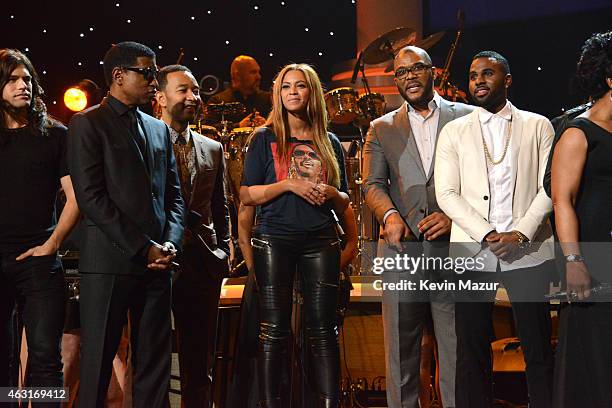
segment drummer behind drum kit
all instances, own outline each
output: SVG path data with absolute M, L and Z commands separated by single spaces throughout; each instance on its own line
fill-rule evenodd
M 351 141 L 351 147 L 345 161 L 351 201 L 355 214 L 359 233 L 358 242 L 359 254 L 354 265 L 358 274 L 368 274 L 371 269 L 365 253 L 365 242 L 378 240 L 379 232 L 379 225 L 366 207 L 362 190 L 363 150 L 365 135 L 371 121 L 386 113 L 386 103 L 383 94 L 371 92 L 365 73 L 365 64 L 379 64 L 391 60 L 384 72 L 393 71 L 393 59 L 397 51 L 410 44 L 427 50 L 443 37 L 443 32 L 436 33 L 420 41 L 416 41 L 416 31 L 410 28 L 402 27 L 390 31 L 377 38 L 360 53 L 354 68 L 352 83 L 354 84 L 360 70 L 364 93 L 360 95 L 357 90 L 350 87 L 335 88 L 325 94 L 325 99 L 329 121 L 333 125 L 354 125 L 359 131 L 359 135 Z M 202 116 L 194 128 L 202 134 L 222 143 L 224 147 L 226 163 L 226 180 L 228 187 L 233 243 L 237 240 L 236 216 L 239 205 L 239 193 L 248 138 L 256 127 L 242 127 L 230 129 L 231 124 L 226 118 L 248 113 L 246 107 L 240 102 L 208 104 L 202 108 Z M 448 72 L 461 31 L 460 29 L 447 57 L 444 69 L 436 71 L 436 90 L 442 95 L 453 100 L 465 99 L 465 94 L 450 82 Z M 205 119 L 207 123 L 214 123 L 214 127 L 202 125 Z M 235 272 L 239 265 L 233 268 Z

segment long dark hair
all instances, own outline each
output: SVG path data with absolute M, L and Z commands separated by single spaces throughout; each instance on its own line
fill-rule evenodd
M 28 70 L 32 77 L 32 101 L 28 109 L 28 126 L 39 132 L 43 135 L 47 135 L 47 129 L 57 122 L 48 116 L 45 104 L 42 99 L 44 92 L 40 84 L 39 78 L 30 60 L 22 52 L 12 49 L 0 49 L 0 91 L 2 91 L 8 82 L 13 71 L 21 65 L 22 65 Z M 0 128 L 7 128 L 4 115 L 11 109 L 4 100 L 0 100 Z

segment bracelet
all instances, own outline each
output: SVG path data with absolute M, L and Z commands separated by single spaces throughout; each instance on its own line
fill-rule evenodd
M 584 260 L 584 259 L 581 255 L 577 254 L 569 254 L 564 257 L 567 263 L 568 262 L 583 262 Z
M 529 246 L 530 245 L 530 241 L 528 237 L 519 231 L 515 230 L 512 230 L 513 234 L 518 238 L 519 247 L 524 248 Z

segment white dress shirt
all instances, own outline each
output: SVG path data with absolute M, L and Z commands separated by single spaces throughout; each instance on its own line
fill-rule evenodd
M 498 232 L 507 232 L 513 230 L 512 212 L 514 184 L 512 177 L 512 140 L 507 139 L 511 130 L 512 106 L 508 100 L 505 106 L 498 113 L 494 114 L 480 107 L 478 113 L 483 136 L 491 157 L 496 162 L 501 159 L 506 143 L 509 143 L 506 154 L 501 163 L 492 166 L 487 158 L 487 165 L 490 195 L 489 222 Z
M 408 102 L 407 105 L 408 118 L 413 136 L 415 140 L 426 177 L 429 173 L 435 152 L 438 126 L 440 113 L 440 97 L 438 93 L 434 91 L 433 99 L 428 104 L 429 112 L 425 117 L 418 113 Z M 383 217 L 383 227 L 388 217 L 392 214 L 399 212 L 394 208 L 387 210 Z
M 512 177 L 513 150 L 511 134 L 510 136 L 509 145 L 505 156 L 501 163 L 492 166 L 486 158 L 487 165 L 490 197 L 489 216 L 489 223 L 498 232 L 508 232 L 514 230 L 513 215 L 513 208 L 515 181 Z M 477 109 L 483 137 L 493 161 L 499 161 L 503 153 L 509 132 L 512 132 L 512 105 L 508 100 L 506 104 L 498 113 L 494 114 L 482 108 Z M 517 260 L 514 260 L 510 263 L 497 259 L 493 253 L 487 248 L 479 254 L 485 258 L 485 271 L 496 271 L 498 263 L 501 271 L 532 267 L 544 262 L 528 254 Z
M 429 112 L 425 117 L 418 112 L 408 103 L 408 117 L 412 133 L 418 149 L 425 175 L 429 174 L 436 146 L 437 131 L 440 114 L 440 97 L 434 90 L 434 95 L 432 99 L 428 104 Z

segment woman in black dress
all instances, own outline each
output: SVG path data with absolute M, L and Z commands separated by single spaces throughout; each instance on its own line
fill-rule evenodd
M 552 197 L 554 205 L 557 234 L 566 260 L 566 285 L 569 303 L 564 305 L 561 312 L 555 378 L 554 407 L 559 408 L 595 408 L 612 407 L 612 306 L 610 296 L 593 293 L 590 289 L 612 282 L 612 52 L 612 31 L 602 34 L 595 34 L 585 42 L 577 69 L 577 80 L 579 85 L 594 102 L 590 109 L 573 120 L 555 147 L 552 168 Z
M 288 402 L 281 403 L 280 383 L 283 363 L 290 331 L 293 280 L 296 272 L 301 280 L 307 349 L 314 375 L 308 377 L 308 383 L 323 407 L 334 407 L 338 406 L 339 370 L 339 356 L 336 325 L 336 312 L 340 263 L 340 244 L 332 211 L 342 215 L 349 203 L 342 150 L 339 140 L 327 131 L 327 120 L 322 87 L 316 72 L 306 64 L 292 64 L 283 68 L 277 76 L 273 88 L 273 108 L 265 125 L 257 130 L 251 138 L 245 161 L 240 198 L 244 205 L 261 206 L 251 241 L 253 247 L 254 267 L 260 298 L 260 324 L 258 370 L 260 385 L 260 407 L 286 407 Z

